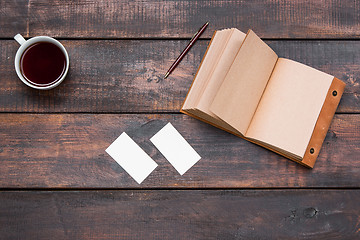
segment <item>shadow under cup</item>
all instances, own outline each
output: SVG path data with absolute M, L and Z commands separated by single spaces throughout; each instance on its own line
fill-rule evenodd
M 43 87 L 49 86 L 54 84 L 61 79 L 65 72 L 66 68 L 66 56 L 59 47 L 54 44 L 50 42 L 36 42 L 28 47 L 23 53 L 20 60 L 20 69 L 21 73 L 25 80 L 32 84 L 36 86 Z

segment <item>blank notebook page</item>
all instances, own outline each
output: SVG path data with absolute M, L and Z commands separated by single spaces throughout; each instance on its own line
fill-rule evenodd
M 300 63 L 287 59 L 279 58 L 273 73 L 270 79 L 246 134 L 246 137 L 256 139 L 276 147 L 284 150 L 301 158 L 303 157 L 311 137 L 312 133 L 328 91 L 334 77 L 330 75 Z
M 278 58 L 275 52 L 252 31 L 250 29 L 238 52 L 233 63 L 228 72 L 211 105 L 210 110 L 222 120 L 244 135 L 248 128 L 259 101 Z

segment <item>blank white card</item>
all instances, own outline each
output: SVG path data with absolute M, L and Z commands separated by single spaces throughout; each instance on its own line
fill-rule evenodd
M 121 166 L 124 170 L 140 184 L 157 166 L 157 163 L 140 148 L 124 131 L 105 151 Z
M 182 136 L 173 126 L 171 123 L 166 124 L 160 131 L 153 136 L 150 140 L 162 154 L 173 166 L 178 172 L 182 175 L 194 165 L 198 161 L 202 158 L 199 155 Z

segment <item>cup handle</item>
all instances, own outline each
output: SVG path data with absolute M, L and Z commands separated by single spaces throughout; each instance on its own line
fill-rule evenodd
M 21 34 L 16 34 L 18 35 L 14 36 L 14 39 L 21 45 L 26 42 L 26 41 Z

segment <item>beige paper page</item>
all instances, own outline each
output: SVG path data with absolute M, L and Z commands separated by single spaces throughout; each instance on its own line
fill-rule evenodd
M 286 151 L 300 158 L 303 157 L 313 131 L 315 125 L 328 91 L 334 77 L 330 75 L 305 65 L 288 59 L 279 58 L 273 73 L 271 77 L 246 135 L 247 137 L 259 140 Z
M 231 35 L 230 35 L 225 48 L 221 56 L 218 60 L 218 62 L 212 73 L 204 90 L 196 105 L 197 109 L 202 111 L 215 118 L 217 118 L 215 114 L 210 111 L 210 106 L 219 88 L 223 82 L 239 50 L 241 45 L 245 38 L 246 34 L 234 28 L 227 31 L 231 31 Z
M 206 56 L 203 61 L 198 71 L 195 79 L 192 86 L 189 91 L 188 95 L 184 102 L 183 109 L 189 109 L 194 107 L 198 100 L 198 97 L 202 91 L 204 86 L 207 82 L 207 80 L 212 72 L 212 70 L 216 65 L 221 54 L 226 45 L 223 43 L 227 41 L 230 34 L 230 30 L 226 29 L 227 30 L 216 31 L 208 50 Z
M 257 36 L 253 31 L 249 30 L 249 31 L 233 63 L 211 105 L 210 110 L 221 119 L 243 134 L 245 134 L 265 88 L 274 67 L 278 58 L 274 51 Z

